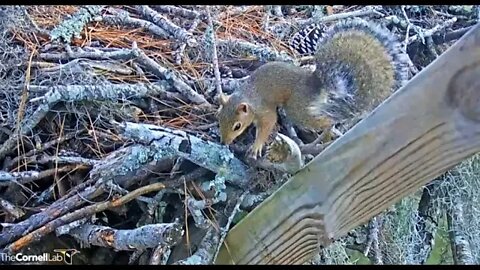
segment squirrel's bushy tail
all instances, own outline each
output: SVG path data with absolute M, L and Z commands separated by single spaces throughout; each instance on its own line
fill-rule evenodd
M 370 111 L 405 83 L 408 79 L 408 58 L 402 50 L 400 42 L 396 38 L 388 29 L 374 23 L 358 18 L 339 21 L 318 35 L 318 39 L 313 43 L 312 37 L 303 40 L 310 42 L 315 45 L 316 68 L 315 73 L 319 87 L 319 99 L 312 102 L 310 109 L 311 113 L 320 116 L 325 115 L 337 121 L 349 119 L 356 116 L 360 116 Z
M 301 30 L 294 34 L 289 43 L 290 47 L 296 51 L 299 55 L 314 55 L 317 51 L 318 47 L 324 45 L 336 35 L 340 33 L 354 29 L 365 32 L 378 40 L 388 50 L 388 54 L 392 57 L 392 63 L 395 67 L 395 76 L 397 84 L 395 88 L 397 89 L 405 83 L 408 79 L 408 60 L 404 52 L 401 51 L 401 45 L 392 34 L 389 30 L 376 24 L 359 18 L 342 20 L 328 28 L 324 26 L 314 23 Z
M 374 38 L 381 43 L 383 47 L 391 58 L 392 65 L 394 66 L 396 84 L 394 88 L 395 91 L 408 80 L 408 59 L 405 52 L 402 51 L 401 44 L 398 40 L 387 28 L 373 22 L 358 18 L 353 18 L 340 21 L 334 24 L 329 28 L 324 30 L 324 32 L 320 35 L 316 44 L 315 52 L 319 48 L 328 44 L 334 37 L 346 32 L 356 30 L 366 34 Z

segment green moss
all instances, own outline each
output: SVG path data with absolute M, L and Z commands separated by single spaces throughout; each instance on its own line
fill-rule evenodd
M 450 246 L 448 232 L 442 228 L 447 228 L 446 219 L 442 218 L 439 223 L 439 228 L 436 233 L 434 246 L 430 255 L 426 263 L 426 264 L 430 265 L 451 264 L 453 263 L 451 248 Z
M 350 261 L 357 265 L 370 265 L 372 264 L 370 260 L 363 254 L 360 252 L 356 250 L 353 250 L 347 249 L 347 253 L 349 257 Z

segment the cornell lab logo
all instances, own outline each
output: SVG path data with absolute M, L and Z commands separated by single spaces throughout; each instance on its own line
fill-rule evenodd
M 74 255 L 81 252 L 75 249 L 54 249 L 55 254 L 48 253 L 44 253 L 39 255 L 33 255 L 20 253 L 14 254 L 0 253 L 0 264 L 5 263 L 9 264 L 10 263 L 37 263 L 48 262 L 57 263 L 63 261 L 65 264 L 72 265 L 73 259 L 72 261 Z
M 62 254 L 64 262 L 69 265 L 72 265 L 73 260 L 73 256 L 78 253 L 80 253 L 81 252 L 75 249 L 54 249 L 54 253 L 55 252 Z

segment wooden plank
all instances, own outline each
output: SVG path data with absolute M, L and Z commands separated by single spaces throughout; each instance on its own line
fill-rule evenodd
M 215 264 L 298 264 L 306 262 L 318 251 L 319 245 L 324 246 L 362 224 L 427 183 L 461 161 L 480 151 L 480 26 L 476 25 L 465 36 L 381 105 L 367 117 L 325 150 L 296 174 L 275 193 L 254 210 L 230 231 Z

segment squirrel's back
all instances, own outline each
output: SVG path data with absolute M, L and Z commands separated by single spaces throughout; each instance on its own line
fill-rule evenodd
M 318 117 L 327 116 L 336 122 L 362 115 L 370 111 L 377 106 L 397 89 L 406 82 L 408 65 L 405 55 L 401 50 L 400 44 L 389 30 L 371 22 L 360 19 L 351 19 L 338 22 L 322 33 L 314 36 L 310 35 L 303 40 L 316 45 L 315 51 L 316 69 L 314 73 L 319 83 L 319 97 L 312 101 L 309 107 L 311 114 Z M 313 32 L 310 28 L 309 33 Z
M 222 141 L 228 144 L 245 131 L 253 122 L 257 126 L 256 139 L 251 149 L 257 155 L 273 129 L 277 119 L 277 107 L 284 107 L 288 119 L 295 125 L 307 128 L 329 130 L 335 123 L 359 119 L 377 106 L 384 100 L 406 80 L 407 61 L 401 50 L 400 44 L 388 30 L 369 22 L 359 19 L 339 21 L 323 33 L 310 29 L 304 32 L 309 35 L 298 43 L 302 50 L 308 50 L 316 42 L 316 70 L 312 71 L 290 63 L 272 62 L 264 65 L 253 72 L 250 77 L 241 83 L 236 91 L 229 96 L 220 95 L 221 107 L 217 114 L 219 121 Z

